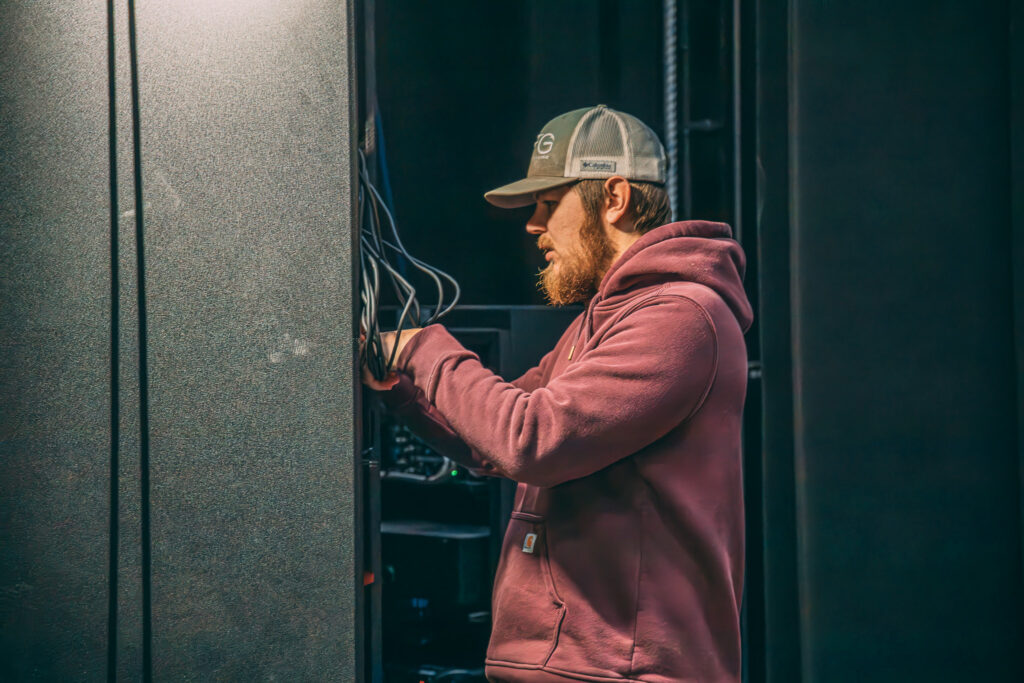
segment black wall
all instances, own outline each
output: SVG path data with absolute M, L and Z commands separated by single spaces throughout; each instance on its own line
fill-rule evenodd
M 354 680 L 358 670 L 357 596 L 361 594 L 354 371 L 352 232 L 353 165 L 350 3 L 140 3 L 137 20 L 148 346 L 151 566 L 143 562 L 138 329 L 134 194 L 127 12 L 122 2 L 116 4 L 121 289 L 120 440 L 117 656 L 121 678 L 136 680 L 143 674 L 143 582 L 152 585 L 152 667 L 157 678 L 239 680 L 261 678 Z M 2 287 L 0 490 L 1 680 L 98 680 L 106 674 L 111 449 L 110 173 L 108 164 L 106 22 L 103 2 L 4 3 L 0 22 Z
M 765 432 L 765 564 L 768 681 L 1018 681 L 1024 677 L 1022 595 L 1018 376 L 1020 340 L 1014 333 L 1015 304 L 1013 247 L 1021 216 L 1013 213 L 1011 184 L 1020 171 L 1019 51 L 1019 15 L 1012 35 L 1009 3 L 912 5 L 790 2 L 788 8 L 759 4 L 758 155 L 763 168 L 760 270 Z M 1011 109 L 1011 87 L 1017 88 L 1017 109 Z

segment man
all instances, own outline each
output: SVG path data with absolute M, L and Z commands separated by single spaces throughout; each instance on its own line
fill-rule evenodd
M 383 384 L 363 376 L 429 443 L 468 467 L 519 481 L 493 590 L 492 630 L 485 670 L 491 682 L 638 681 L 657 683 L 740 681 L 739 621 L 743 570 L 743 517 L 740 436 L 747 367 L 743 336 L 753 317 L 742 286 L 744 255 L 725 224 L 697 221 L 670 223 L 664 189 L 665 155 L 656 135 L 636 118 L 600 105 L 563 114 L 547 124 L 536 140 L 527 178 L 485 194 L 488 201 L 503 208 L 537 204 L 526 228 L 547 256 L 541 284 L 554 305 L 585 301 L 587 307 L 538 366 L 510 383 L 488 371 L 439 324 L 386 337 L 387 349 L 398 343 L 398 375 Z

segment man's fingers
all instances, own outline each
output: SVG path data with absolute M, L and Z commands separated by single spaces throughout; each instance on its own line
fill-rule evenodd
M 399 380 L 397 374 L 393 372 L 383 380 L 378 380 L 372 376 L 366 364 L 368 359 L 366 358 L 365 347 L 366 343 L 365 334 L 361 333 L 360 338 L 360 349 L 363 354 L 364 371 L 363 378 L 363 383 L 378 391 L 386 391 L 392 388 Z M 400 342 L 395 331 L 389 331 L 379 333 L 380 347 L 379 351 L 383 358 L 387 359 L 391 358 L 395 345 Z
M 372 389 L 379 391 L 387 391 L 393 388 L 399 381 L 399 376 L 395 372 L 390 373 L 387 377 L 382 380 L 378 380 L 373 376 L 368 367 L 364 367 L 362 377 L 363 383 Z

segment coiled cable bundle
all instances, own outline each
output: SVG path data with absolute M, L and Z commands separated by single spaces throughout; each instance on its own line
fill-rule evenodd
M 363 347 L 363 359 L 376 379 L 381 380 L 389 375 L 397 359 L 397 342 L 388 354 L 383 344 L 380 320 L 382 280 L 392 289 L 397 299 L 400 312 L 395 329 L 399 338 L 403 329 L 428 325 L 436 322 L 454 308 L 460 298 L 461 290 L 456 280 L 445 272 L 414 257 L 407 251 L 398 233 L 394 217 L 369 177 L 365 154 L 359 149 L 359 183 L 357 220 L 360 227 L 360 268 L 361 333 L 366 337 Z M 414 284 L 403 273 L 407 264 L 417 271 L 436 288 L 437 305 L 428 309 L 421 307 Z M 446 302 L 446 282 L 450 286 L 451 298 Z

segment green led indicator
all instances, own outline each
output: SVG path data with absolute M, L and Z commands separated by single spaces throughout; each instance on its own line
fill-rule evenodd
M 457 476 L 458 472 L 458 470 L 452 470 L 451 475 L 452 477 Z

